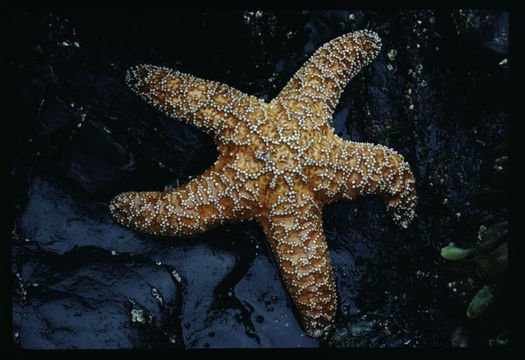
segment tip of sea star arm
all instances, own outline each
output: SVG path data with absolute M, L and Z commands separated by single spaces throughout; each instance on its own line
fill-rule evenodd
M 127 192 L 119 194 L 112 199 L 109 204 L 109 210 L 114 220 L 120 224 L 133 230 L 145 233 L 168 236 L 182 234 L 181 229 L 177 229 L 176 222 L 171 222 L 167 215 L 171 205 L 169 202 L 169 193 L 165 192 L 149 191 L 141 192 Z
M 320 322 L 313 324 L 304 325 L 304 327 L 306 334 L 310 337 L 314 338 L 318 338 L 333 328 L 334 326 L 332 322 L 334 320 L 330 319 L 329 323 L 324 322 Z
M 361 40 L 359 42 L 362 44 L 364 49 L 376 53 L 381 49 L 382 43 L 380 36 L 376 32 L 371 30 L 366 29 L 364 30 L 358 31 L 354 34 Z
M 376 57 L 381 49 L 382 43 L 381 39 L 377 33 L 371 30 L 365 29 L 348 34 L 341 37 L 341 38 L 350 48 L 359 49 L 356 55 L 358 55 L 358 59 L 363 62 L 363 66 Z
M 139 94 L 147 93 L 155 83 L 159 81 L 171 71 L 169 69 L 152 65 L 143 64 L 134 66 L 128 69 L 125 76 L 125 81 L 128 86 L 134 91 Z
M 395 223 L 402 227 L 402 228 L 406 229 L 413 219 L 415 215 L 415 209 L 417 202 L 417 198 L 415 190 L 412 184 L 409 184 L 400 195 L 389 199 L 387 202 L 387 208 L 389 213 L 393 219 Z
M 115 221 L 124 226 L 132 229 L 138 231 L 150 233 L 156 233 L 156 228 L 152 228 L 155 224 L 156 207 L 155 205 L 159 198 L 159 192 L 125 192 L 114 197 L 109 204 L 109 209 L 112 216 Z
M 116 196 L 110 201 L 109 206 L 110 213 L 114 220 L 120 224 L 126 226 L 128 226 L 131 221 L 131 203 L 132 193 L 123 193 Z

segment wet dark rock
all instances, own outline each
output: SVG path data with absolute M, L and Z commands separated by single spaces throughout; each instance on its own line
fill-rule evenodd
M 497 10 L 391 10 L 383 11 L 269 11 L 177 12 L 170 14 L 122 14 L 14 13 L 6 19 L 8 34 L 7 80 L 11 86 L 7 124 L 11 194 L 10 233 L 12 281 L 12 341 L 22 349 L 122 348 L 353 347 L 416 347 L 485 346 L 508 343 L 508 279 L 505 272 L 496 272 L 490 281 L 497 300 L 477 319 L 469 320 L 464 312 L 483 279 L 455 279 L 444 273 L 440 249 L 452 242 L 465 248 L 473 247 L 481 228 L 510 220 L 509 164 L 513 161 L 509 140 L 510 88 L 509 13 Z M 189 125 L 166 118 L 132 94 L 123 83 L 126 68 L 143 62 L 169 66 L 205 78 L 219 81 L 268 100 L 274 97 L 316 48 L 340 34 L 364 28 L 376 30 L 384 41 L 379 57 L 348 84 L 334 115 L 334 131 L 345 139 L 382 143 L 400 152 L 413 168 L 419 200 L 415 221 L 405 230 L 396 227 L 388 217 L 381 199 L 372 197 L 331 204 L 324 209 L 323 221 L 338 290 L 338 313 L 333 329 L 318 340 L 307 337 L 298 323 L 293 306 L 283 287 L 263 233 L 255 222 L 226 225 L 205 233 L 181 238 L 161 238 L 132 232 L 113 222 L 106 207 L 112 196 L 127 190 L 160 190 L 181 185 L 210 166 L 218 154 L 210 137 Z
M 353 318 L 352 321 L 348 322 L 344 328 L 338 328 L 330 336 L 327 341 L 330 347 L 341 348 L 372 348 L 399 347 L 416 347 L 420 345 L 418 335 L 407 333 L 401 328 L 396 325 L 391 319 L 371 314 L 367 314 Z

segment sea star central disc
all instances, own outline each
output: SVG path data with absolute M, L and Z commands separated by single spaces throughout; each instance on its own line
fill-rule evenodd
M 332 324 L 336 309 L 336 292 L 322 224 L 322 209 L 325 203 L 342 199 L 352 199 L 359 195 L 376 194 L 382 196 L 395 222 L 406 228 L 413 216 L 416 198 L 412 173 L 401 155 L 385 146 L 343 140 L 334 134 L 330 122 L 339 98 L 348 81 L 377 55 L 381 46 L 380 37 L 372 31 L 363 30 L 338 37 L 319 48 L 289 82 L 278 96 L 269 103 L 219 83 L 205 80 L 167 68 L 150 65 L 135 66 L 127 72 L 126 81 L 134 92 L 169 116 L 182 119 L 202 129 L 214 137 L 220 155 L 212 167 L 185 185 L 170 191 L 158 192 L 129 192 L 118 195 L 110 202 L 110 211 L 116 221 L 135 230 L 153 234 L 175 236 L 202 232 L 230 221 L 254 219 L 262 225 L 270 244 L 284 282 L 293 300 L 307 334 L 316 337 Z

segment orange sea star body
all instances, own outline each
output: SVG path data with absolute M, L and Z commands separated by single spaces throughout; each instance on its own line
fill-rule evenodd
M 367 29 L 338 37 L 319 48 L 289 82 L 278 96 L 269 103 L 217 82 L 204 80 L 166 68 L 149 65 L 136 66 L 127 72 L 126 81 L 133 91 L 171 117 L 184 119 L 213 136 L 219 151 L 219 157 L 210 169 L 181 187 L 165 192 L 129 192 L 118 195 L 110 202 L 110 210 L 116 221 L 135 230 L 152 234 L 175 236 L 202 232 L 229 221 L 255 219 L 261 224 L 270 244 L 284 282 L 296 306 L 303 326 L 309 336 L 318 337 L 333 321 L 336 309 L 336 290 L 322 224 L 322 207 L 329 202 L 369 194 L 378 194 L 383 197 L 395 222 L 406 228 L 413 216 L 416 199 L 413 176 L 408 165 L 400 154 L 384 146 L 343 140 L 334 134 L 330 122 L 339 98 L 347 82 L 376 56 L 381 46 L 381 40 L 377 34 Z

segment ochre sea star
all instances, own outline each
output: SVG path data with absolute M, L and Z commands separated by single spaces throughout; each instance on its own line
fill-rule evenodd
M 167 68 L 141 64 L 127 71 L 126 81 L 135 93 L 170 117 L 184 119 L 213 136 L 219 151 L 219 157 L 212 167 L 183 186 L 165 192 L 129 192 L 118 195 L 110 202 L 110 211 L 117 222 L 138 231 L 160 235 L 177 236 L 202 232 L 230 221 L 254 219 L 263 226 L 284 282 L 298 311 L 302 324 L 308 335 L 318 337 L 333 321 L 336 309 L 336 290 L 322 224 L 322 209 L 325 204 L 341 199 L 352 199 L 359 195 L 380 194 L 395 222 L 406 228 L 413 216 L 416 199 L 413 175 L 400 153 L 381 145 L 346 141 L 334 134 L 330 122 L 340 96 L 348 81 L 380 52 L 381 40 L 377 34 L 367 29 L 338 37 L 319 48 L 287 84 L 279 95 L 269 103 L 217 82 L 205 80 Z

